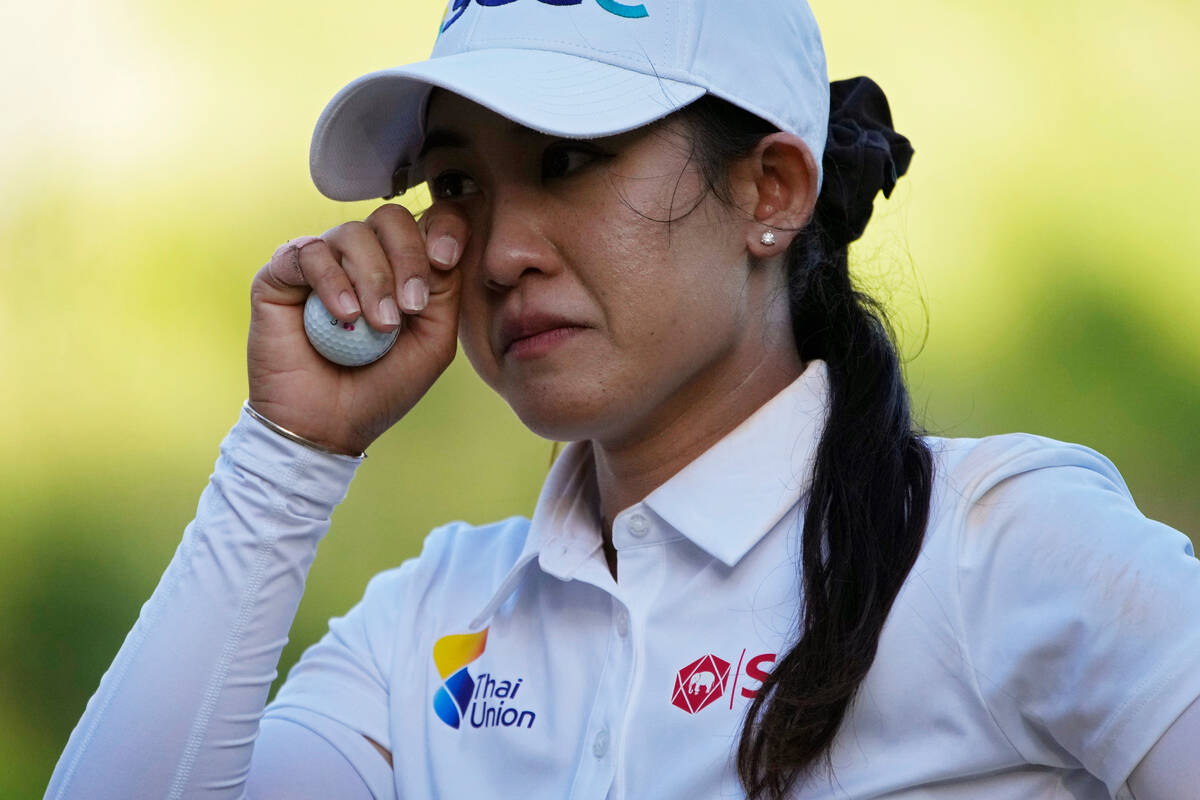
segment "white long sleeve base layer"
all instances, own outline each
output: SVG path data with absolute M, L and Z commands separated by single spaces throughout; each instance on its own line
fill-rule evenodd
M 207 797 L 220 798 L 267 797 L 287 788 L 283 775 L 323 774 L 340 787 L 338 797 L 392 796 L 390 774 L 386 763 L 361 736 L 361 746 L 373 756 L 355 770 L 343 755 L 303 728 L 278 721 L 267 727 L 272 739 L 254 754 L 259 722 L 319 542 L 329 528 L 332 510 L 344 497 L 361 458 L 320 454 L 276 435 L 244 412 L 221 446 L 220 458 L 178 549 L 73 732 L 51 778 L 46 798 L 113 799 Z M 248 795 L 246 785 L 254 755 L 256 778 Z M 316 760 L 322 769 L 296 771 L 296 766 Z

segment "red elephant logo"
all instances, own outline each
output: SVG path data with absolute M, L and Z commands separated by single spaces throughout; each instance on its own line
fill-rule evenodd
M 672 704 L 690 714 L 695 714 L 718 699 L 724 694 L 730 671 L 730 663 L 712 654 L 708 654 L 686 666 L 677 673 L 672 699 Z

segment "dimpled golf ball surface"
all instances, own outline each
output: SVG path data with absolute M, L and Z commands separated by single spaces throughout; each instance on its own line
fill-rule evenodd
M 361 366 L 374 362 L 384 355 L 395 342 L 399 332 L 399 327 L 389 332 L 378 331 L 367 324 L 365 317 L 361 316 L 352 323 L 341 321 L 328 310 L 315 292 L 309 295 L 304 308 L 304 327 L 309 340 L 315 349 L 330 362 L 345 366 Z

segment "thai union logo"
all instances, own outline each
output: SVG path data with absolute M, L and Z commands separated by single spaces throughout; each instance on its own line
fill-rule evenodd
M 476 633 L 448 635 L 437 640 L 433 648 L 433 659 L 443 685 L 434 693 L 433 707 L 436 714 L 447 726 L 458 729 L 466 722 L 475 729 L 504 728 L 533 728 L 537 714 L 530 709 L 517 707 L 518 695 L 524 683 L 524 677 L 509 675 L 505 677 L 487 671 L 473 678 L 467 667 L 483 655 L 487 642 L 488 628 Z
M 696 713 L 723 696 L 729 677 L 730 663 L 710 653 L 682 668 L 677 674 L 672 699 L 672 704 L 690 714 Z
M 488 628 L 477 633 L 452 635 L 440 638 L 435 644 L 433 650 L 434 663 L 444 684 L 435 694 L 433 706 L 436 714 L 445 723 L 454 728 L 459 728 L 475 689 L 475 684 L 466 666 L 479 658 L 485 651 Z

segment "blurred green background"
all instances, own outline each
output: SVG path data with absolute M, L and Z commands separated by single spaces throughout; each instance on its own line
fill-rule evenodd
M 309 136 L 320 109 L 342 85 L 364 72 L 425 57 L 444 6 L 440 0 L 345 0 L 340 4 L 216 1 L 199 6 L 128 0 L 47 2 L 0 8 L 0 109 L 0 334 L 0 595 L 0 798 L 39 797 L 69 732 L 176 546 L 246 391 L 243 360 L 250 278 L 280 242 L 367 215 L 375 203 L 339 204 L 319 197 L 306 174 Z M 1200 247 L 1196 79 L 1200 72 L 1200 5 L 1182 0 L 969 4 L 922 0 L 899 4 L 820 0 L 813 5 L 825 34 L 832 78 L 871 74 L 889 93 L 897 125 L 917 147 L 912 168 L 853 253 L 861 280 L 893 304 L 917 407 L 931 432 L 960 437 L 1019 430 L 1085 443 L 1113 458 L 1145 513 L 1190 533 L 1200 532 L 1200 406 L 1200 274 L 1193 255 Z M 455 518 L 478 522 L 531 510 L 552 446 L 528 434 L 460 359 L 415 412 L 373 448 L 320 551 L 280 673 L 359 597 L 369 575 L 414 554 L 429 528 Z

